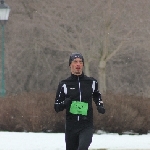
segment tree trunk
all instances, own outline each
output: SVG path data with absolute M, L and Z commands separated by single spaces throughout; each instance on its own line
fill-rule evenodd
M 85 75 L 90 76 L 90 72 L 89 63 L 88 61 L 85 61 L 84 64 L 85 67 L 84 68 Z
M 99 85 L 100 93 L 105 94 L 106 92 L 106 69 L 105 71 L 106 67 L 106 61 L 102 60 L 101 60 L 99 64 L 98 73 L 98 79 Z

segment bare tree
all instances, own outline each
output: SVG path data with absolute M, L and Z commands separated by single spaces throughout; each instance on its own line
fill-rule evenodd
M 9 4 L 12 9 L 6 31 L 6 77 L 7 91 L 16 93 L 17 92 L 36 90 L 42 90 L 47 91 L 55 89 L 59 80 L 64 77 L 69 73 L 68 66 L 68 58 L 70 53 L 75 51 L 80 52 L 85 56 L 85 72 L 87 75 L 97 77 L 100 84 L 100 90 L 103 94 L 108 90 L 118 91 L 119 92 L 126 91 L 131 93 L 135 93 L 140 90 L 143 93 L 148 93 L 149 89 L 149 84 L 147 81 L 149 78 L 149 70 L 147 69 L 149 60 L 149 40 L 150 36 L 149 19 L 149 12 L 150 2 L 147 0 L 106 0 L 64 0 L 60 1 L 46 0 L 41 1 L 33 0 L 14 0 L 9 2 Z M 141 75 L 140 69 L 144 70 Z
M 124 2 L 118 4 L 119 8 L 117 7 L 115 2 L 111 0 L 106 2 L 102 0 L 100 1 L 97 0 L 93 1 L 87 1 L 83 0 L 82 3 L 80 0 L 74 1 L 65 0 L 64 3 L 56 2 L 55 3 L 57 7 L 56 8 L 60 7 L 56 14 L 53 19 L 55 19 L 50 23 L 56 23 L 57 27 L 53 30 L 53 39 L 59 41 L 57 43 L 61 49 L 71 49 L 71 51 L 80 51 L 86 57 L 85 64 L 85 73 L 90 76 L 90 67 L 90 63 L 94 60 L 98 61 L 98 65 L 97 70 L 98 74 L 98 78 L 100 85 L 100 90 L 102 93 L 106 92 L 106 63 L 120 50 L 126 39 L 132 30 L 130 29 L 119 29 L 121 30 L 125 30 L 124 33 L 125 35 L 122 34 L 120 37 L 116 37 L 115 31 L 116 33 L 116 26 L 122 25 L 120 22 L 116 23 L 122 16 L 122 9 Z M 118 44 L 116 45 L 112 44 L 115 40 Z M 112 8 L 112 4 L 114 4 L 116 8 Z M 58 34 L 55 33 L 57 29 Z
M 139 38 L 133 33 L 136 33 L 138 29 L 142 30 L 141 23 L 142 8 L 149 2 L 144 0 L 141 4 L 141 1 L 126 1 L 110 0 L 106 1 L 102 0 L 89 1 L 83 0 L 84 1 L 76 0 L 77 1 L 64 0 L 63 3 L 59 2 L 55 2 L 57 12 L 54 17 L 54 20 L 57 20 L 56 29 L 58 34 L 55 32 L 53 37 L 59 41 L 58 44 L 61 49 L 69 49 L 72 51 L 80 51 L 86 57 L 85 64 L 85 73 L 90 76 L 91 68 L 97 69 L 98 76 L 98 80 L 100 84 L 100 92 L 105 93 L 107 89 L 106 86 L 106 64 L 117 54 L 124 49 L 129 45 L 133 48 L 133 44 L 130 40 L 135 41 L 134 44 L 138 44 Z M 91 63 L 95 61 L 98 67 L 94 66 Z M 126 53 L 130 52 L 126 49 Z M 56 23 L 56 21 L 53 22 Z

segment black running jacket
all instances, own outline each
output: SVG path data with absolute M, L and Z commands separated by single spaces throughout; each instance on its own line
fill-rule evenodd
M 63 111 L 65 108 L 66 110 L 66 121 L 72 120 L 76 121 L 85 120 L 92 123 L 93 125 L 93 113 L 92 100 L 95 102 L 96 106 L 102 105 L 103 107 L 103 102 L 101 96 L 101 95 L 98 89 L 98 83 L 94 78 L 90 77 L 88 77 L 82 73 L 82 74 L 78 76 L 71 74 L 72 75 L 68 78 L 64 80 L 63 80 L 59 83 L 56 95 L 55 101 L 54 108 L 56 112 Z M 71 101 L 77 101 L 86 103 L 88 106 L 87 114 L 86 115 L 78 114 L 74 114 L 70 112 L 71 103 L 70 105 L 66 107 L 64 106 L 64 102 L 65 98 L 71 98 Z

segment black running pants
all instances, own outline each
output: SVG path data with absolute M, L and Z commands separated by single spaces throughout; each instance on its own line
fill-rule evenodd
M 92 141 L 93 132 L 93 128 L 89 127 L 86 127 L 88 128 L 85 128 L 81 130 L 77 129 L 66 131 L 65 135 L 66 145 L 66 150 L 88 150 L 88 148 L 90 145 Z

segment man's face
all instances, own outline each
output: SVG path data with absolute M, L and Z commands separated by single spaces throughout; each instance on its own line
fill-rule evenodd
M 78 58 L 77 58 L 73 60 L 70 65 L 71 71 L 72 74 L 77 75 L 81 75 L 82 73 L 83 68 L 83 64 L 82 59 Z

